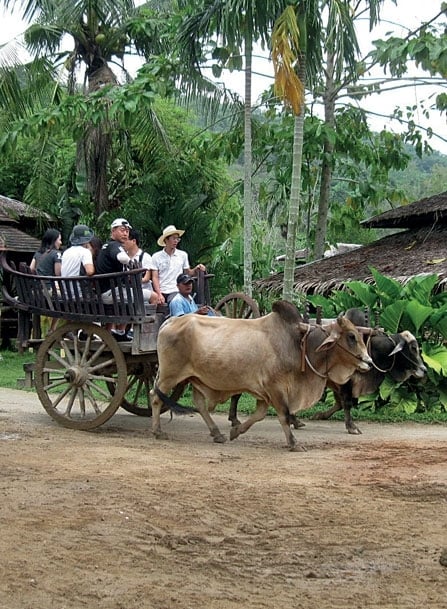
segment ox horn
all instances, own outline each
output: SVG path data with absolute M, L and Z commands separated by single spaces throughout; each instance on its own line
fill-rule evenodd
M 402 338 L 400 338 L 399 341 L 389 355 L 390 357 L 394 355 L 403 350 L 403 348 L 405 344 L 405 340 Z

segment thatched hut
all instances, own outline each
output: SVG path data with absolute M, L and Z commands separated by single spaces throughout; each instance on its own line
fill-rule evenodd
M 0 195 L 0 252 L 7 252 L 8 259 L 18 265 L 20 261 L 30 262 L 35 251 L 40 247 L 41 240 L 34 235 L 42 233 L 51 220 L 51 216 L 24 203 L 14 199 Z M 10 340 L 17 335 L 17 313 L 3 303 L 0 289 L 0 339 L 2 348 L 9 346 Z M 8 292 L 12 291 L 9 278 L 0 276 L 0 286 L 4 281 Z
M 441 287 L 447 283 L 447 191 L 386 212 L 362 222 L 362 226 L 369 228 L 405 229 L 380 239 L 375 242 L 352 251 L 296 267 L 295 273 L 294 288 L 296 292 L 310 294 L 316 293 L 327 294 L 334 289 L 342 289 L 347 282 L 353 280 L 372 281 L 371 267 L 386 275 L 404 283 L 414 276 L 420 274 L 438 274 Z M 283 273 L 279 272 L 266 278 L 256 281 L 254 285 L 256 289 L 276 297 L 280 297 L 283 283 Z

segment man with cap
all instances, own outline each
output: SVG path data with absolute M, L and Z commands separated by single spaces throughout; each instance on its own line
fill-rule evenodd
M 113 221 L 111 225 L 111 239 L 105 243 L 98 254 L 96 261 L 96 270 L 98 274 L 103 274 L 114 273 L 123 271 L 123 266 L 128 264 L 130 260 L 124 246 L 128 242 L 129 230 L 132 228 L 128 221 L 123 218 L 118 218 Z M 103 280 L 100 284 L 104 302 L 105 293 L 109 290 L 109 284 L 107 280 Z
M 185 231 L 177 228 L 173 225 L 169 225 L 164 229 L 162 234 L 156 242 L 163 249 L 153 254 L 151 267 L 153 289 L 157 295 L 159 304 L 169 303 L 178 292 L 177 277 L 182 273 L 191 277 L 197 274 L 199 270 L 206 271 L 204 264 L 199 264 L 191 270 L 188 257 L 186 252 L 177 248 L 182 236 Z
M 94 274 L 95 268 L 93 263 L 92 250 L 88 245 L 94 236 L 94 233 L 88 226 L 80 224 L 74 227 L 70 236 L 69 241 L 71 245 L 62 255 L 61 273 L 61 277 L 72 277 L 82 275 L 86 275 L 90 276 Z
M 181 316 L 192 313 L 196 313 L 202 315 L 215 316 L 216 314 L 211 308 L 206 305 L 204 305 L 199 308 L 192 296 L 192 294 L 194 279 L 189 275 L 183 273 L 178 276 L 176 281 L 178 290 L 178 292 L 171 300 L 169 304 L 170 314 L 173 317 Z
M 130 262 L 130 258 L 126 251 L 124 245 L 128 242 L 129 231 L 132 227 L 126 219 L 122 218 L 117 218 L 111 224 L 111 239 L 103 245 L 96 259 L 96 270 L 97 274 L 104 274 L 122 272 L 125 266 Z M 102 299 L 105 304 L 113 304 L 113 296 L 108 279 L 99 280 Z M 132 340 L 125 333 L 125 325 L 119 325 L 115 329 L 109 328 L 118 341 Z

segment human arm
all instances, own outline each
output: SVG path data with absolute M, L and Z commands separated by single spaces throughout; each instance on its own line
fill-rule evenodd
M 62 256 L 61 252 L 57 250 L 53 250 L 54 253 L 52 254 L 53 262 L 54 276 L 61 276 L 62 260 Z
M 160 289 L 159 274 L 157 270 L 152 269 L 152 283 L 153 291 L 157 294 L 158 304 L 163 304 L 165 301 Z
M 151 276 L 152 274 L 150 270 L 148 268 L 142 278 L 142 283 L 149 283 L 150 280 L 151 282 Z
M 152 262 L 152 257 L 146 252 L 144 252 L 141 260 L 143 268 L 147 271 L 145 273 L 142 277 L 142 282 L 143 284 L 147 284 L 152 281 L 151 280 L 152 274 L 151 268 Z
M 93 262 L 93 256 L 91 250 L 87 247 L 83 253 L 83 256 L 81 261 L 84 271 L 85 275 L 90 276 L 94 275 L 95 271 L 95 268 Z
M 191 268 L 184 269 L 184 272 L 190 276 L 197 276 L 199 270 L 200 271 L 206 272 L 206 266 L 200 263 L 191 269 Z

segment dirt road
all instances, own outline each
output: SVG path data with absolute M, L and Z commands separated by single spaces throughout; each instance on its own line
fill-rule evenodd
M 0 523 L 0 609 L 267 609 L 342 609 L 375 608 L 400 609 L 447 609 L 447 568 L 438 560 L 447 544 L 447 426 L 361 424 L 363 436 L 348 436 L 342 422 L 307 422 L 305 428 L 296 432 L 306 452 L 289 453 L 284 447 L 283 433 L 276 419 L 263 422 L 234 442 L 214 445 L 198 415 L 162 420 L 171 440 L 156 441 L 148 431 L 149 421 L 123 412 L 93 433 L 63 429 L 51 420 L 32 393 L 0 389 L 1 518 Z M 226 418 L 219 416 L 220 428 L 226 429 Z

